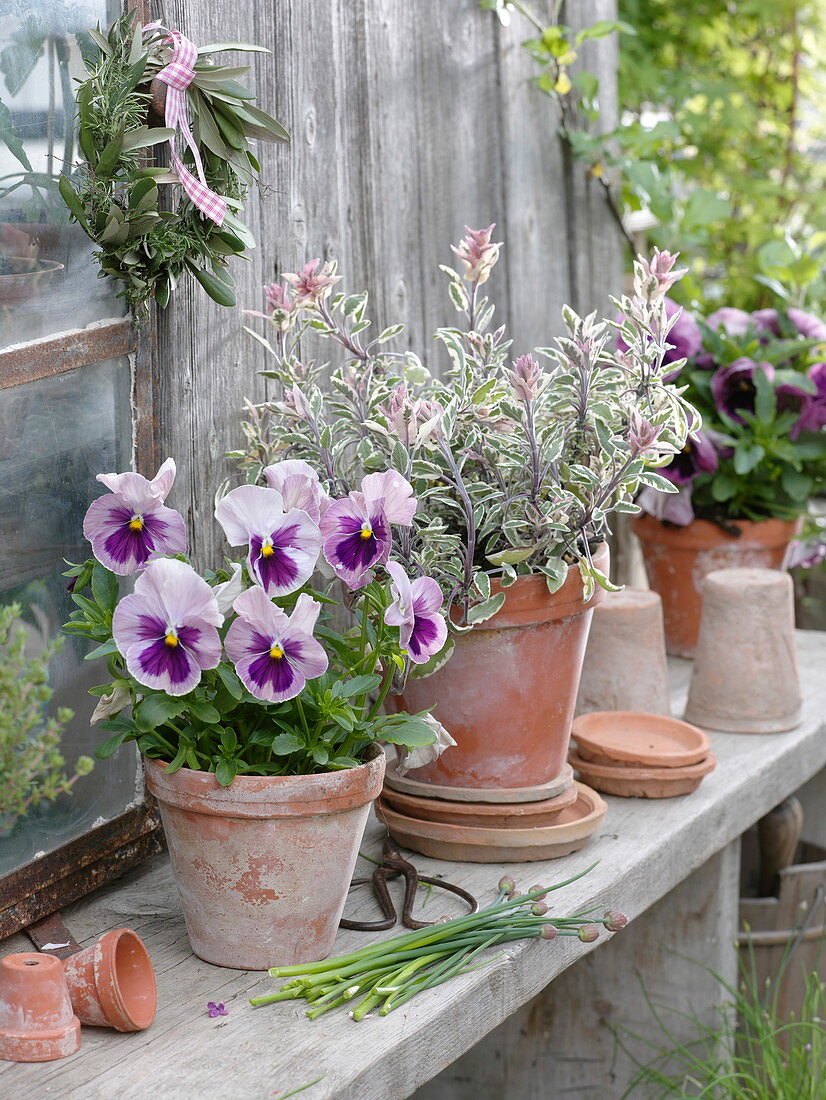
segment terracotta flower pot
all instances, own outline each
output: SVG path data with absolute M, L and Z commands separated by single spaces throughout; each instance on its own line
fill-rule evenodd
M 147 951 L 140 937 L 129 929 L 117 929 L 105 933 L 94 945 L 66 958 L 63 966 L 74 1011 L 83 1024 L 112 1027 L 123 1032 L 139 1031 L 148 1027 L 154 1018 L 157 1002 L 156 984 L 153 967 Z
M 240 776 L 228 787 L 219 787 L 214 774 L 186 769 L 165 775 L 163 762 L 145 759 L 148 788 L 158 801 L 191 945 L 197 956 L 216 965 L 253 970 L 322 959 L 331 952 L 371 804 L 381 790 L 385 764 L 384 754 L 376 748 L 367 762 L 354 769 L 303 776 Z
M 562 589 L 550 595 L 543 575 L 522 576 L 508 589 L 504 607 L 490 620 L 457 637 L 454 654 L 440 670 L 425 679 L 409 679 L 403 694 L 392 702 L 396 709 L 414 712 L 430 709 L 458 742 L 434 762 L 408 773 L 411 778 L 439 786 L 501 789 L 539 787 L 552 781 L 565 767 L 575 703 L 593 609 L 604 593 L 599 587 L 588 602 L 584 602 L 580 569 L 571 567 Z M 595 562 L 604 573 L 608 568 L 608 547 L 602 545 L 595 555 Z
M 662 597 L 667 650 L 671 655 L 693 658 L 698 638 L 702 599 L 701 590 L 704 577 L 714 570 L 741 567 L 757 567 L 782 569 L 789 543 L 800 531 L 802 520 L 787 521 L 773 519 L 757 522 L 738 520 L 736 524 L 741 533 L 738 537 L 725 531 L 716 524 L 703 520 L 695 520 L 685 527 L 668 526 L 648 514 L 634 518 L 634 531 L 641 542 L 649 584 Z
M 78 1049 L 81 1041 L 80 1022 L 73 1013 L 66 982 L 60 960 L 53 956 L 34 952 L 25 952 L 7 956 L 0 963 L 0 1059 L 22 1062 L 34 1062 L 54 1060 L 68 1056 Z

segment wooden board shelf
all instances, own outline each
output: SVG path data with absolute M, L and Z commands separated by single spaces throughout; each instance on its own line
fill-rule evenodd
M 268 975 L 215 968 L 197 959 L 190 951 L 168 862 L 163 855 L 63 912 L 65 923 L 84 946 L 110 928 L 131 926 L 146 940 L 158 974 L 160 1008 L 151 1029 L 131 1036 L 86 1027 L 81 1051 L 64 1061 L 34 1065 L 0 1064 L 0 1094 L 12 1100 L 51 1095 L 86 1100 L 141 1100 L 149 1094 L 162 1100 L 187 1100 L 214 1095 L 226 1100 L 272 1097 L 321 1077 L 305 1094 L 308 1100 L 389 1100 L 407 1096 L 432 1078 L 591 951 L 605 951 L 606 967 L 622 956 L 622 936 L 633 934 L 634 922 L 706 864 L 736 879 L 736 861 L 722 855 L 754 821 L 826 766 L 826 633 L 798 633 L 799 662 L 804 696 L 803 722 L 785 734 L 756 736 L 711 734 L 719 765 L 694 795 L 661 802 L 611 798 L 604 827 L 580 853 L 549 863 L 508 866 L 446 863 L 412 856 L 424 873 L 446 876 L 488 902 L 503 871 L 511 873 L 522 886 L 565 878 L 599 859 L 596 870 L 555 897 L 562 913 L 596 905 L 624 909 L 632 919 L 631 929 L 588 946 L 572 940 L 513 944 L 491 965 L 426 993 L 391 1015 L 356 1024 L 339 1011 L 308 1022 L 299 1001 L 252 1009 L 246 999 L 275 988 Z M 685 662 L 672 663 L 675 713 L 681 713 L 690 666 Z M 426 902 L 424 913 L 459 915 L 460 906 L 434 892 Z M 385 935 L 342 931 L 335 951 L 349 950 Z M 372 820 L 362 849 L 373 856 L 379 852 L 380 826 Z M 0 944 L 0 954 L 32 948 L 20 934 Z M 209 1000 L 226 1002 L 230 1015 L 212 1020 L 205 1009 Z M 371 916 L 369 900 L 352 898 L 347 915 Z

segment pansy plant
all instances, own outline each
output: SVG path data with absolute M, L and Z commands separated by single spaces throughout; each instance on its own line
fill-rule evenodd
M 234 453 L 252 483 L 267 480 L 266 468 L 276 459 L 309 462 L 319 473 L 322 489 L 338 499 L 319 521 L 325 554 L 338 576 L 355 588 L 378 565 L 391 573 L 393 598 L 386 622 L 399 626 L 417 674 L 428 674 L 449 654 L 449 642 L 433 658 L 428 654 L 444 637 L 429 618 L 444 600 L 452 609 L 447 625 L 457 632 L 490 618 L 504 603 L 507 587 L 522 573 L 543 573 L 552 592 L 563 584 L 570 566 L 579 566 L 588 596 L 596 585 L 612 586 L 594 562 L 593 549 L 607 537 L 611 513 L 639 511 L 634 499 L 640 487 L 676 494 L 677 486 L 656 471 L 682 450 L 689 429 L 700 430 L 700 419 L 673 380 L 691 324 L 666 296 L 681 272 L 668 252 L 636 261 L 633 294 L 614 301 L 620 320 L 607 322 L 562 311 L 567 333 L 535 354 L 513 355 L 503 327 L 493 327 L 494 305 L 481 293 L 494 274 L 502 246 L 491 227 L 470 231 L 454 250 L 461 272 L 443 266 L 458 324 L 435 333 L 446 357 L 438 379 L 414 352 L 392 350 L 403 326 L 395 323 L 372 337 L 365 293 L 342 294 L 332 265 L 313 262 L 278 288 L 264 288 L 272 327 L 268 339 L 248 329 L 272 354 L 272 367 L 263 374 L 279 383 L 274 400 L 246 408 L 246 449 Z M 336 346 L 339 360 L 333 368 L 306 358 L 316 336 Z M 411 488 L 412 511 L 397 492 L 382 495 L 389 468 Z
M 680 490 L 674 496 L 663 497 L 644 490 L 639 499 L 644 509 L 663 521 L 683 526 L 700 517 L 729 528 L 739 520 L 792 519 L 806 512 L 810 498 L 822 496 L 826 487 L 826 322 L 793 306 L 784 311 L 764 309 L 749 313 L 734 307 L 721 307 L 702 321 L 683 313 L 683 351 L 687 361 L 678 375 L 688 397 L 702 414 L 705 429 L 691 433 L 680 453 L 660 472 Z
M 410 661 L 426 662 L 443 648 L 447 633 L 440 587 L 432 577 L 408 579 L 400 565 L 388 560 L 400 531 L 409 531 L 418 506 L 411 483 L 395 469 L 366 474 L 356 491 L 329 496 L 309 462 L 292 459 L 267 464 L 261 485 L 242 485 L 221 498 L 214 511 L 230 545 L 244 557 L 202 577 L 185 558 L 186 535 L 183 517 L 163 503 L 173 484 L 175 466 L 169 459 L 151 481 L 132 473 L 101 475 L 110 494 L 91 503 L 84 526 L 95 556 L 67 570 L 75 610 L 64 630 L 98 644 L 88 657 L 106 659 L 109 679 L 91 692 L 100 699 L 92 719 L 111 735 L 97 750 L 101 759 L 127 741 L 134 740 L 145 755 L 167 761 L 167 771 L 183 767 L 214 772 L 219 783 L 227 785 L 238 775 L 303 774 L 358 766 L 374 742 L 390 742 L 431 759 L 451 741 L 431 715 L 382 715 L 382 706 L 395 674 Z M 336 619 L 350 623 L 336 630 L 330 612 L 339 603 L 347 604 Z M 130 575 L 132 591 L 121 593 L 119 578 Z M 304 275 L 304 293 L 311 295 L 312 269 Z M 315 300 L 323 302 L 331 283 L 324 283 Z

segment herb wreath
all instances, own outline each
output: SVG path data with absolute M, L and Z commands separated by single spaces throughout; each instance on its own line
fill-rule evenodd
M 88 75 L 77 90 L 78 142 L 85 161 L 69 177 L 61 176 L 60 192 L 73 217 L 99 247 L 94 254 L 101 267 L 101 277 L 112 276 L 124 283 L 120 293 L 134 309 L 145 308 L 151 298 L 164 308 L 181 274 L 188 269 L 212 299 L 223 306 L 235 306 L 234 282 L 226 261 L 255 246 L 254 238 L 239 217 L 249 189 L 260 173 L 260 165 L 248 146 L 248 139 L 289 142 L 289 135 L 274 118 L 250 102 L 255 97 L 239 80 L 251 67 L 216 64 L 211 55 L 226 50 L 267 53 L 266 48 L 237 41 L 199 47 L 188 86 L 182 89 L 187 115 L 177 129 L 149 124 L 172 90 L 156 78 L 176 57 L 169 32 L 156 24 L 140 25 L 129 12 L 114 23 L 106 36 L 95 30 L 88 31 L 95 47 L 83 57 Z M 160 185 L 181 183 L 178 171 L 146 165 L 143 150 L 186 134 L 191 124 L 191 139 L 178 165 L 199 170 L 193 144 L 204 170 L 192 184 L 227 209 L 221 218 L 206 216 L 185 190 L 174 210 L 160 210 Z

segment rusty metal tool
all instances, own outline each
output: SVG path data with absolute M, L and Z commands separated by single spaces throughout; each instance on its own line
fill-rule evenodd
M 352 880 L 351 888 L 372 882 L 376 897 L 385 915 L 385 919 L 376 921 L 356 921 L 342 918 L 339 927 L 361 931 L 378 931 L 390 929 L 397 923 L 398 915 L 388 889 L 387 881 L 402 876 L 405 881 L 405 891 L 401 918 L 404 925 L 412 929 L 419 929 L 437 923 L 433 921 L 417 921 L 411 916 L 419 883 L 423 883 L 443 889 L 460 897 L 469 905 L 471 914 L 478 911 L 478 903 L 475 897 L 461 887 L 434 877 L 420 875 L 414 865 L 402 857 L 396 844 L 388 833 L 383 842 L 382 861 L 370 877 Z

